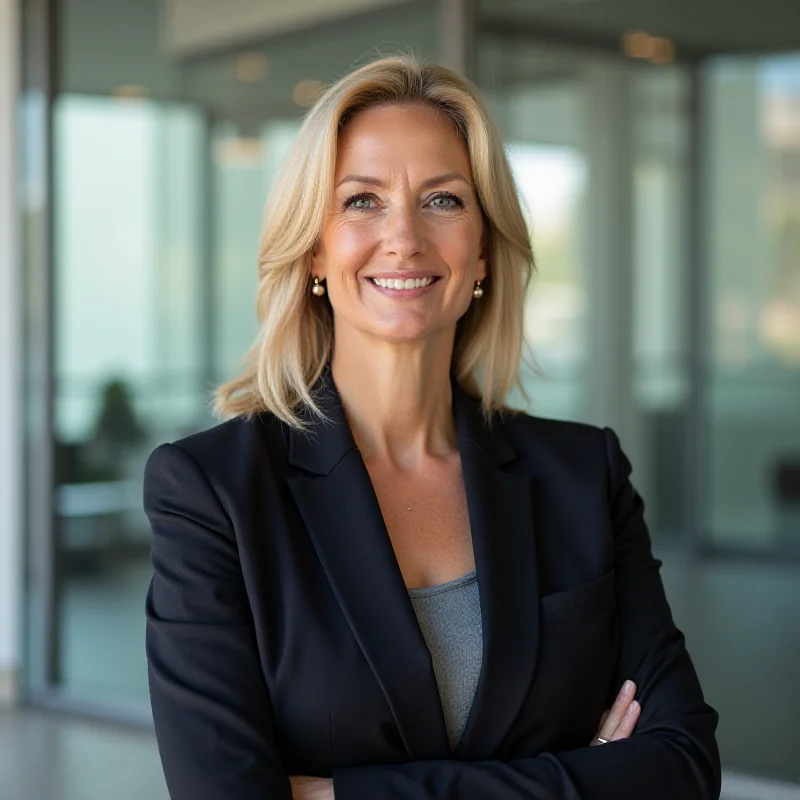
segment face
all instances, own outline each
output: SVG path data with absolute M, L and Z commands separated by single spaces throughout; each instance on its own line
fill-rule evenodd
M 467 148 L 452 126 L 441 114 L 423 105 L 396 105 L 371 108 L 360 113 L 349 122 L 339 139 L 333 197 L 312 261 L 312 274 L 325 280 L 338 332 L 345 324 L 366 335 L 396 342 L 418 341 L 439 334 L 452 335 L 458 320 L 470 305 L 475 282 L 486 276 L 486 262 L 482 247 L 483 220 L 473 183 Z

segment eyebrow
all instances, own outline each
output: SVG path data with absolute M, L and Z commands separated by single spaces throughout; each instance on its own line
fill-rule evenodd
M 378 178 L 368 176 L 352 174 L 348 174 L 338 181 L 335 188 L 347 183 L 354 183 L 370 185 L 382 188 L 386 188 L 386 183 Z M 461 174 L 453 172 L 454 173 L 447 173 L 428 179 L 422 183 L 420 188 L 425 189 L 429 188 L 435 185 L 455 181 L 461 181 L 471 187 L 471 182 Z

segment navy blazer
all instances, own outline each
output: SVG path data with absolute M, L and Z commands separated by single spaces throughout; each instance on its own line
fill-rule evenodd
M 478 403 L 454 384 L 453 405 L 476 562 L 484 640 L 480 680 L 462 739 L 451 753 L 432 663 L 392 548 L 373 487 L 328 373 L 317 390 L 330 423 L 312 422 L 309 434 L 292 430 L 269 414 L 237 418 L 154 451 L 145 470 L 144 505 L 152 527 L 153 578 L 147 597 L 147 652 L 153 717 L 167 783 L 173 800 L 289 800 L 289 774 L 333 777 L 336 800 L 606 800 L 710 800 L 720 795 L 720 766 L 715 734 L 718 716 L 705 702 L 681 634 L 674 626 L 643 517 L 643 502 L 629 481 L 630 466 L 611 430 L 514 414 L 485 423 Z M 626 678 L 636 681 L 642 712 L 635 734 L 625 741 L 589 748 L 599 720 Z

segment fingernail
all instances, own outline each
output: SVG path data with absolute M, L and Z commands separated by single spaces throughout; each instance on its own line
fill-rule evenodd
M 626 715 L 629 716 L 633 715 L 639 708 L 638 702 L 633 700 L 626 711 Z
M 631 680 L 626 680 L 622 688 L 622 694 L 625 695 L 629 694 L 633 688 L 634 684 Z

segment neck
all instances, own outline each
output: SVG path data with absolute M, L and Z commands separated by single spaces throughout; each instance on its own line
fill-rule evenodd
M 365 460 L 385 459 L 402 468 L 412 468 L 427 456 L 447 457 L 457 449 L 453 422 L 450 374 L 454 332 L 419 343 L 398 344 L 366 338 L 356 332 L 337 331 L 332 361 L 332 374 L 355 440 Z

